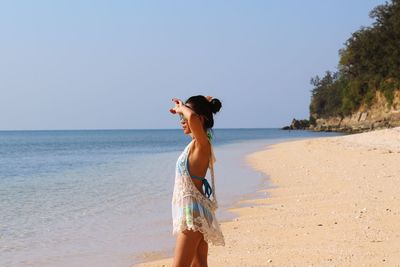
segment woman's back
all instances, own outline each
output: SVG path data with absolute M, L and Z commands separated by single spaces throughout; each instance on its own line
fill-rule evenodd
M 215 212 L 217 208 L 217 202 L 215 196 L 215 188 L 212 188 L 214 193 L 211 199 L 204 195 L 195 185 L 187 167 L 187 162 L 190 149 L 194 142 L 188 144 L 177 160 L 175 182 L 172 203 L 173 227 L 173 233 L 176 234 L 185 230 L 192 230 L 202 232 L 206 241 L 214 244 L 215 245 L 224 245 L 224 239 L 218 223 L 215 216 Z M 214 180 L 213 165 L 215 158 L 211 147 L 211 154 L 209 168 L 210 166 L 211 173 L 212 185 Z
M 211 153 L 211 142 L 206 146 L 199 144 L 194 140 L 188 153 L 187 159 L 188 163 L 187 164 L 188 171 L 190 176 L 195 179 L 192 180 L 199 191 L 203 193 L 203 182 L 202 178 L 206 176 L 208 168 L 209 168 Z

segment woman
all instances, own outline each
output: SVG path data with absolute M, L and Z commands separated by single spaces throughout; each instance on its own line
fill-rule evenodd
M 215 160 L 211 143 L 211 129 L 214 123 L 213 114 L 217 113 L 221 107 L 221 102 L 217 99 L 197 95 L 189 98 L 184 104 L 181 100 L 174 98 L 175 107 L 169 110 L 171 113 L 180 115 L 184 134 L 188 134 L 192 137 L 192 141 L 188 144 L 178 159 L 176 166 L 176 173 L 172 204 L 173 226 L 173 232 L 177 237 L 174 260 L 173 266 L 178 267 L 199 266 L 203 267 L 207 266 L 208 242 L 217 245 L 225 245 L 223 236 L 215 216 L 215 212 L 217 208 L 217 202 L 215 194 L 214 177 L 213 165 Z M 208 168 L 210 168 L 212 185 L 211 187 L 205 177 Z

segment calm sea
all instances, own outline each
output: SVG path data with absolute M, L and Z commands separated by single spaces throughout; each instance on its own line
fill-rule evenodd
M 179 129 L 173 130 L 91 130 L 57 131 L 0 131 L 0 266 L 130 266 L 139 260 L 138 256 L 147 251 L 171 252 L 173 245 L 170 205 L 174 179 L 175 163 L 179 155 L 191 139 Z M 271 144 L 287 140 L 340 135 L 336 133 L 318 133 L 306 131 L 284 131 L 277 129 L 215 129 L 214 149 L 217 160 L 215 167 L 217 196 L 220 203 L 219 220 L 229 219 L 228 207 L 265 185 L 265 177 L 249 168 L 244 161 L 245 155 Z

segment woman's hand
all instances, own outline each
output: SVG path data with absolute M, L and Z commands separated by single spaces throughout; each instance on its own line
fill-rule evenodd
M 182 113 L 181 109 L 184 104 L 180 99 L 174 98 L 171 100 L 175 103 L 175 107 L 170 109 L 169 111 L 173 114 L 180 113 Z

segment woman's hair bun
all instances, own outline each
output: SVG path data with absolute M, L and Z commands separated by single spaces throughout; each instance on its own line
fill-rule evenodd
M 211 110 L 214 114 L 218 112 L 219 112 L 220 108 L 221 110 L 222 105 L 219 99 L 213 98 L 210 102 L 211 106 Z

